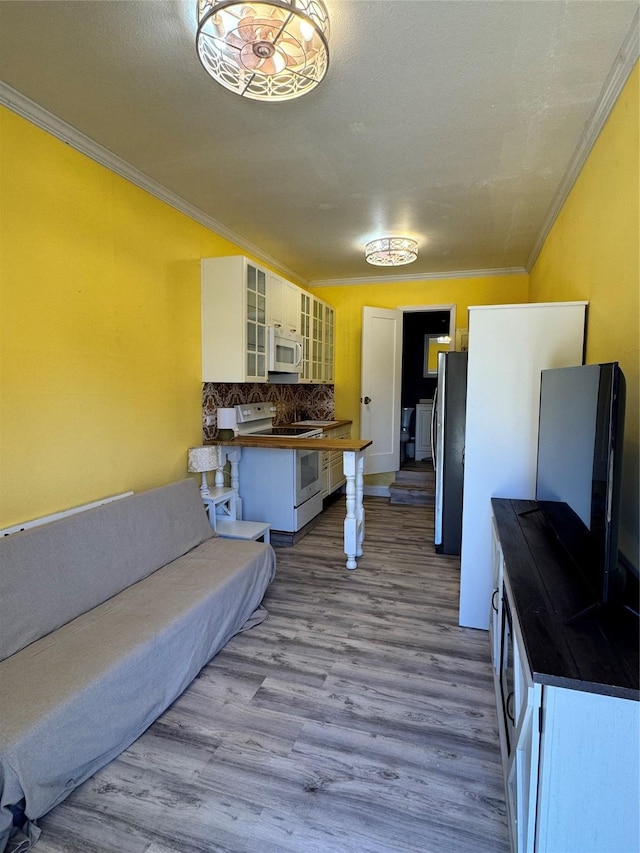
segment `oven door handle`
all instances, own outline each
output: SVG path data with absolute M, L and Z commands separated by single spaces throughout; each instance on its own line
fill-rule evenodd
M 303 346 L 301 342 L 296 342 L 297 359 L 295 363 L 296 368 L 302 364 L 303 352 Z

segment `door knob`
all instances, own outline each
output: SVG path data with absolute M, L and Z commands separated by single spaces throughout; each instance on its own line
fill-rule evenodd
M 365 405 L 367 405 L 371 402 L 371 398 L 367 396 L 365 396 L 363 401 Z

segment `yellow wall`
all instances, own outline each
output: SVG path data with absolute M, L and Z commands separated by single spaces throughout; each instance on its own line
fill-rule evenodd
M 127 489 L 141 490 L 184 476 L 186 448 L 201 440 L 199 258 L 240 253 L 240 249 L 7 110 L 0 108 L 0 173 L 2 184 L 0 207 L 0 527 Z M 466 327 L 468 305 L 585 299 L 590 301 L 587 361 L 619 359 L 628 378 L 624 543 L 638 542 L 638 79 L 636 68 L 542 250 L 531 275 L 489 276 L 396 284 L 317 288 L 316 294 L 336 307 L 336 413 L 359 424 L 360 341 L 363 306 L 457 305 L 457 327 Z
M 201 440 L 201 408 L 199 260 L 204 256 L 237 253 L 238 248 L 7 110 L 0 108 L 0 174 L 2 186 L 0 213 L 0 527 L 126 490 L 142 490 L 186 476 L 186 449 Z
M 185 476 L 186 448 L 201 441 L 199 261 L 202 257 L 241 253 L 240 249 L 6 109 L 0 107 L 0 174 L 3 186 L 0 201 L 0 526 L 6 526 L 125 490 L 150 488 Z M 458 326 L 465 326 L 467 304 L 526 300 L 526 276 L 433 281 L 415 284 L 319 289 L 319 295 L 336 306 L 338 319 L 336 396 L 338 412 L 358 422 L 361 305 L 458 304 Z
M 619 361 L 625 375 L 627 386 L 621 531 L 621 548 L 635 565 L 639 565 L 638 543 L 639 535 L 639 394 L 640 382 L 639 367 L 640 217 L 639 71 L 636 65 L 551 231 L 530 276 L 532 301 L 585 299 L 589 301 L 586 362 Z
M 446 278 L 415 282 L 322 287 L 314 289 L 315 295 L 334 306 L 336 310 L 335 365 L 335 409 L 337 416 L 353 420 L 353 435 L 358 437 L 360 420 L 359 403 L 360 397 L 362 310 L 363 306 L 390 308 L 413 306 L 429 306 L 456 305 L 456 327 L 467 329 L 468 325 L 467 309 L 469 305 L 522 303 L 528 301 L 528 277 L 525 273 L 517 275 L 501 275 L 481 277 Z M 394 473 L 367 476 L 367 484 L 388 484 L 394 480 Z

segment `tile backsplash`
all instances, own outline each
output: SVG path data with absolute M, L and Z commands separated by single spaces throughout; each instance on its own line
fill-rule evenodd
M 303 419 L 331 419 L 335 417 L 334 404 L 334 385 L 247 383 L 203 383 L 203 440 L 215 438 L 217 426 L 215 421 L 217 409 L 221 407 L 231 407 L 244 403 L 267 401 L 276 404 L 276 413 L 274 419 L 274 424 L 283 424 Z M 208 426 L 205 421 L 209 417 L 213 417 L 213 422 Z

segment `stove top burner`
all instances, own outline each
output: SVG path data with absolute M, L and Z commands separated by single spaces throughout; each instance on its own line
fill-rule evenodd
M 318 432 L 305 427 L 281 426 L 277 426 L 263 430 L 253 431 L 249 434 L 257 436 L 271 436 L 276 437 L 280 436 L 297 437 L 307 436 L 311 437 Z

